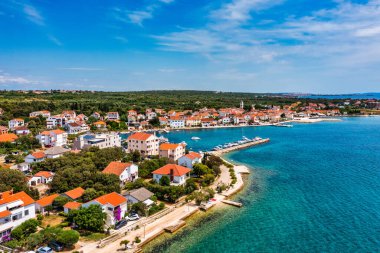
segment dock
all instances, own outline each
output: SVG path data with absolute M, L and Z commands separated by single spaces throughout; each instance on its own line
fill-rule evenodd
M 245 143 L 230 147 L 221 149 L 220 150 L 212 151 L 210 153 L 218 156 L 222 155 L 222 154 L 238 150 L 262 144 L 269 142 L 271 140 L 268 138 L 264 139 L 262 139 L 254 141 L 247 142 Z
M 221 202 L 225 203 L 226 204 L 238 207 L 242 207 L 244 205 L 241 203 L 229 200 L 222 200 Z
M 173 233 L 182 227 L 186 225 L 186 222 L 184 220 L 180 220 L 177 224 L 170 226 L 169 226 L 163 229 L 167 232 L 172 233 Z

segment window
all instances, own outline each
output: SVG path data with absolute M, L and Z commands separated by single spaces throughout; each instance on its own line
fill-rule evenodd
M 29 210 L 28 209 L 26 210 L 25 211 L 24 213 L 26 217 L 27 216 L 29 215 Z
M 106 208 L 110 211 L 113 211 L 113 208 L 111 207 Z

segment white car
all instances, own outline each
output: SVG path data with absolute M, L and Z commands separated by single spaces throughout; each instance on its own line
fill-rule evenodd
M 127 217 L 126 219 L 131 221 L 136 220 L 138 220 L 140 218 L 138 214 L 132 214 L 132 215 Z

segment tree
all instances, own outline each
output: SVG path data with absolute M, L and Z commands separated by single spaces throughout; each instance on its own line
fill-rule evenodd
M 96 198 L 104 194 L 104 192 L 99 192 L 97 191 L 93 188 L 89 188 L 87 189 L 86 189 L 81 198 L 83 202 L 87 202 Z
M 19 226 L 12 230 L 11 235 L 12 238 L 19 240 L 27 237 L 31 234 L 36 232 L 37 231 L 37 227 L 39 224 L 39 222 L 35 219 L 30 219 L 20 224 Z
M 67 197 L 61 196 L 57 196 L 59 197 L 55 198 L 52 205 L 53 205 L 53 208 L 59 211 L 62 211 L 63 210 L 63 206 L 70 201 Z
M 43 243 L 44 239 L 43 234 L 41 233 L 34 233 L 30 235 L 29 235 L 26 240 L 26 247 L 31 250 L 35 249 L 35 248 Z
M 186 180 L 185 189 L 186 194 L 189 194 L 198 189 L 198 187 L 193 178 L 190 178 Z
M 159 184 L 162 186 L 170 186 L 170 180 L 168 176 L 162 176 L 159 181 Z
M 26 176 L 21 172 L 17 170 L 4 169 L 0 168 L 0 192 L 9 191 L 7 190 L 12 190 L 12 188 L 15 193 L 17 192 L 24 191 L 34 199 L 38 199 L 39 198 L 39 194 L 37 190 L 30 190 L 27 184 Z
M 199 177 L 208 173 L 209 173 L 210 170 L 208 166 L 205 165 L 200 163 L 195 163 L 197 164 L 194 164 L 193 168 L 192 173 L 198 176 Z
M 130 241 L 128 240 L 123 240 L 120 242 L 120 246 L 124 245 L 126 251 L 128 249 L 128 245 Z
M 57 242 L 61 243 L 62 244 L 66 247 L 69 248 L 76 244 L 79 240 L 79 234 L 77 231 L 73 230 L 63 230 L 58 234 L 57 238 Z
M 103 213 L 102 208 L 98 205 L 91 205 L 88 207 L 81 208 L 77 210 L 71 210 L 69 213 L 68 217 L 68 221 L 75 223 L 78 227 L 80 229 L 96 232 L 103 232 L 105 223 L 106 215 L 107 214 Z

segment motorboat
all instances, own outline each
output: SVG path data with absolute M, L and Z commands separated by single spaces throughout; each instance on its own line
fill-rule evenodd
M 190 138 L 193 140 L 200 140 L 201 138 L 194 136 Z

